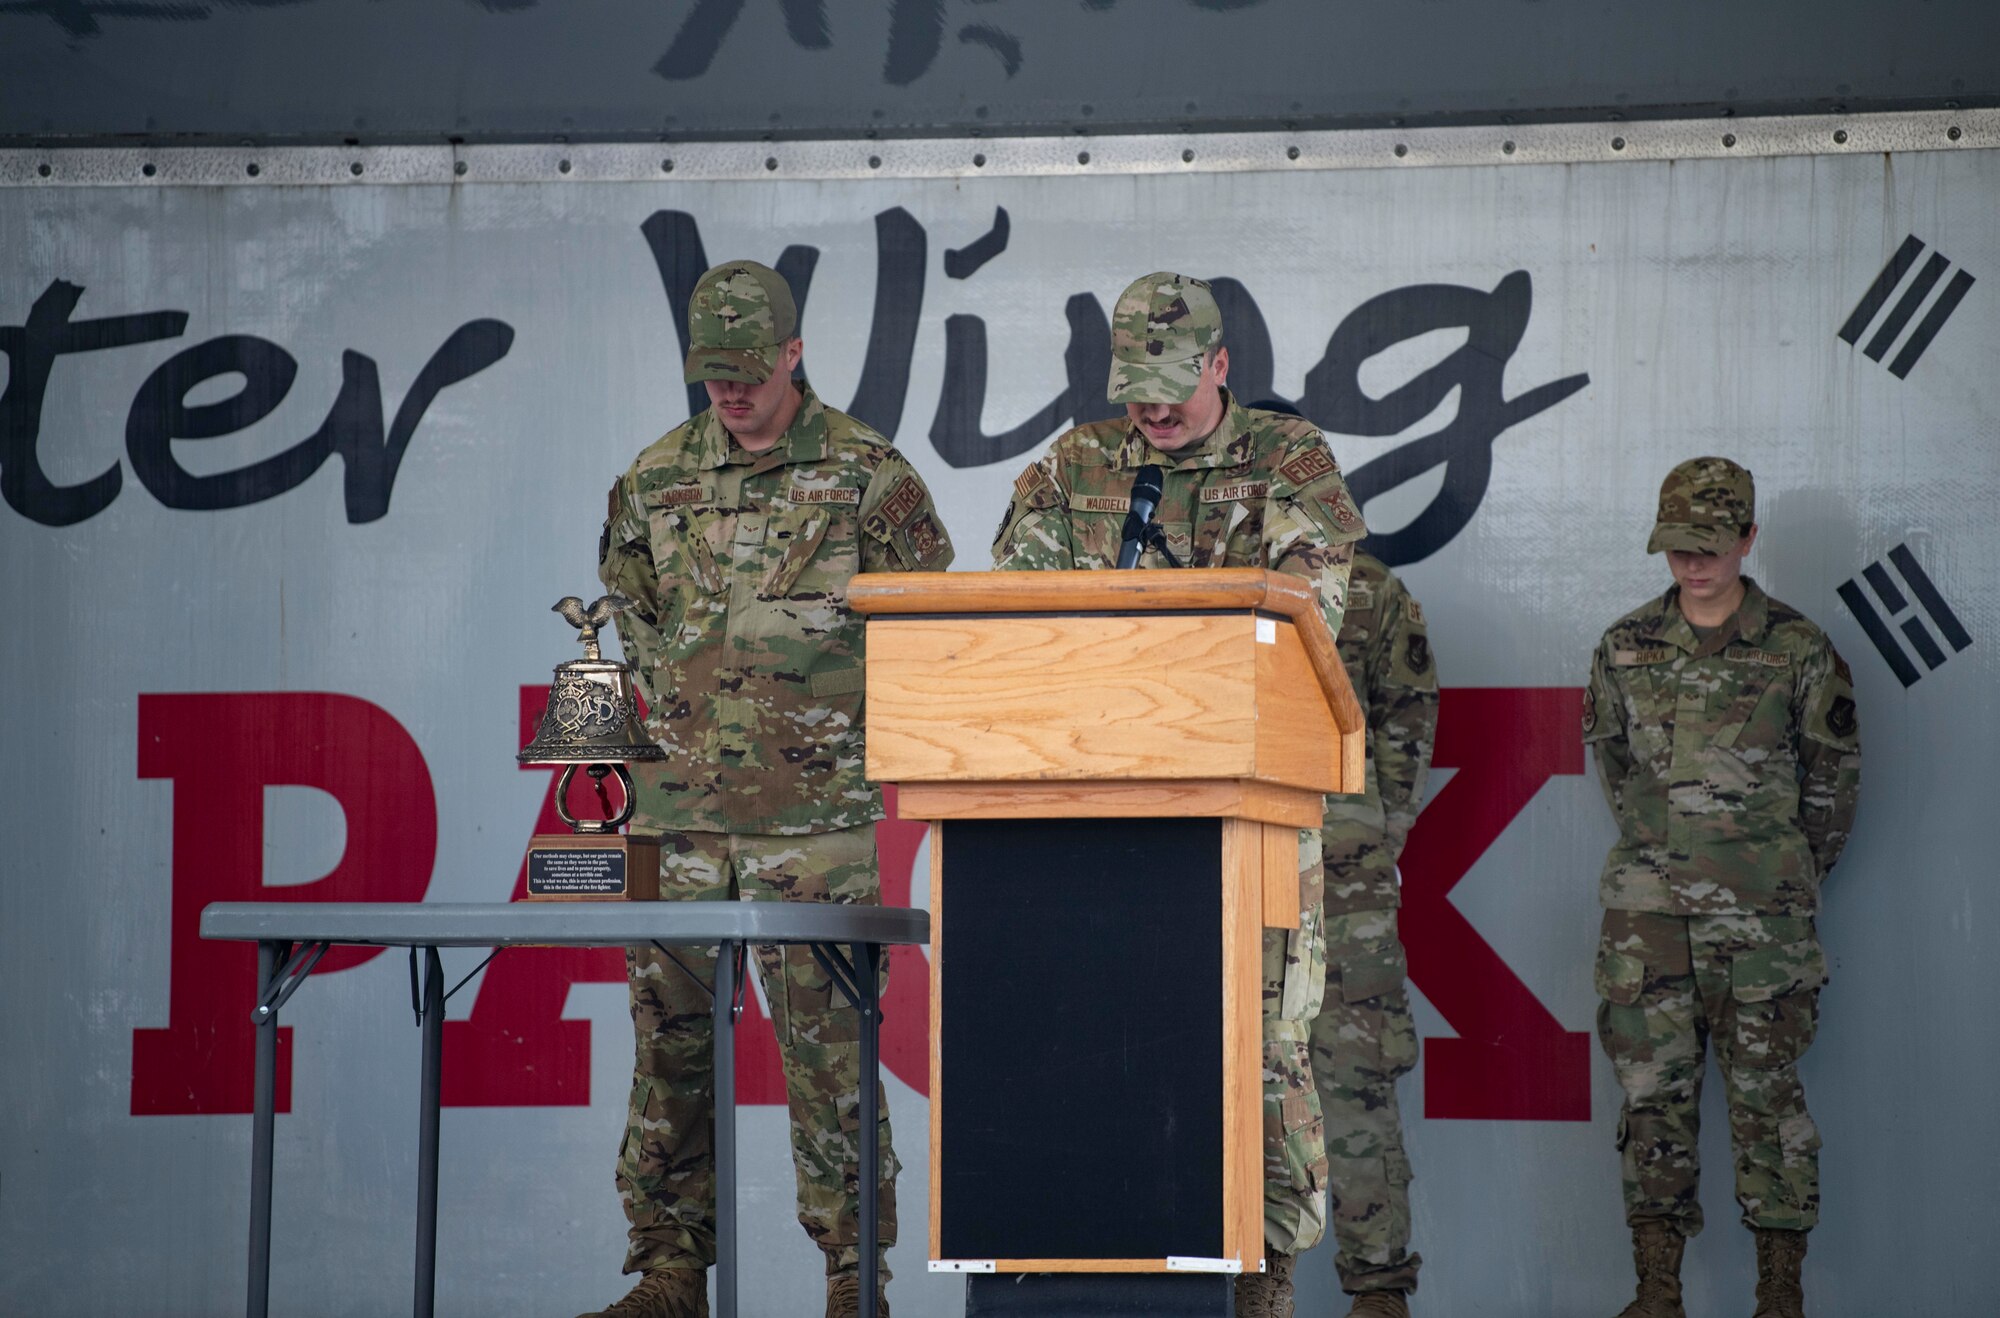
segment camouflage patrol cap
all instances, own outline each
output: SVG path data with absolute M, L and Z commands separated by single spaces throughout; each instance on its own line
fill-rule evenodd
M 1742 529 L 1755 521 L 1754 481 L 1750 472 L 1728 458 L 1698 457 L 1679 464 L 1667 476 L 1661 488 L 1656 523 L 1647 546 L 1648 553 L 1676 550 L 1699 552 L 1719 552 L 1735 545 L 1742 535 Z
M 1221 342 L 1223 323 L 1207 282 L 1168 272 L 1155 272 L 1133 282 L 1121 294 L 1112 317 L 1112 364 L 1106 396 L 1111 403 L 1185 403 L 1196 391 L 1206 350 Z
M 685 366 L 685 380 L 690 383 L 711 379 L 763 383 L 775 370 L 781 346 L 797 333 L 797 314 L 792 293 L 783 277 L 768 267 L 752 261 L 732 261 L 710 268 L 697 282 L 688 303 L 689 345 Z

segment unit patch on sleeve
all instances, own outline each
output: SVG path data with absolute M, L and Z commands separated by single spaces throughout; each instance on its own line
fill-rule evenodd
M 912 475 L 905 475 L 881 506 L 881 514 L 891 525 L 899 528 L 905 526 L 925 500 L 922 484 Z
M 1297 488 L 1303 489 L 1314 481 L 1336 471 L 1337 467 L 1332 457 L 1323 446 L 1313 448 L 1281 465 L 1278 471 Z
M 910 542 L 921 564 L 927 565 L 934 562 L 943 544 L 943 539 L 933 518 L 927 513 L 914 520 L 909 529 Z
M 1059 502 L 1059 492 L 1040 464 L 1036 463 L 1025 468 L 1015 481 L 1016 495 L 1031 508 L 1042 509 L 1053 507 Z

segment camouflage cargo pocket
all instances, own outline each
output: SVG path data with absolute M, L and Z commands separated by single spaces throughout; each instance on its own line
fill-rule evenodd
M 1643 993 L 1646 967 L 1641 958 L 1617 951 L 1606 941 L 1601 943 L 1594 969 L 1594 986 L 1597 996 L 1605 1002 L 1621 1006 L 1632 1006 L 1638 1002 Z
M 661 1145 L 654 1134 L 666 1118 L 666 1097 L 652 1078 L 636 1074 L 628 1105 L 628 1124 L 620 1139 L 618 1163 L 620 1174 L 631 1178 L 656 1177 L 666 1169 Z
M 1292 1064 L 1287 1067 L 1275 1114 L 1266 1091 L 1266 1180 L 1284 1180 L 1301 1192 L 1314 1193 L 1328 1184 L 1328 1165 L 1323 1118 L 1319 1097 L 1311 1079 L 1309 1050 L 1304 1043 L 1273 1042 L 1267 1045 L 1267 1058 L 1272 1047 L 1289 1052 Z
M 1737 956 L 1731 966 L 1731 995 L 1735 1003 L 1734 1060 L 1740 1065 L 1762 1068 L 1782 1067 L 1799 1060 L 1816 1036 L 1818 992 L 1827 979 L 1823 952 L 1816 939 L 1755 949 Z
M 1375 999 L 1402 987 L 1407 973 L 1406 955 L 1399 940 L 1383 946 L 1359 950 L 1343 955 L 1340 960 L 1341 994 L 1345 1002 L 1356 1003 Z
M 1400 987 L 1383 998 L 1384 1026 L 1382 1038 L 1383 1068 L 1386 1075 L 1397 1079 L 1411 1072 L 1418 1062 L 1419 1044 L 1406 990 Z
M 1338 1083 L 1359 1087 L 1380 1078 L 1397 1078 L 1414 1067 L 1417 1048 L 1414 1025 L 1404 987 L 1407 968 L 1405 952 L 1399 940 L 1343 954 L 1339 962 L 1339 991 L 1344 1014 Z
M 1597 1028 L 1600 1042 L 1607 1054 L 1615 1059 L 1623 1055 L 1630 1041 L 1645 1036 L 1644 1008 L 1639 1005 L 1645 986 L 1646 966 L 1641 958 L 1615 950 L 1609 938 L 1601 940 L 1593 975 L 1595 991 L 1600 1000 L 1597 1015 Z

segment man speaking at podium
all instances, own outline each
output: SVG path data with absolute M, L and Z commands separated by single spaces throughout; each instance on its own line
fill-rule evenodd
M 690 296 L 686 381 L 704 383 L 712 405 L 646 449 L 612 488 L 599 559 L 603 584 L 635 602 L 616 619 L 621 641 L 649 704 L 647 728 L 668 753 L 661 764 L 635 764 L 637 823 L 661 835 L 661 898 L 876 902 L 880 896 L 874 830 L 884 806 L 862 774 L 863 620 L 846 607 L 847 580 L 858 572 L 944 570 L 953 550 L 920 477 L 883 436 L 823 403 L 793 372 L 802 356 L 794 297 L 777 271 L 741 260 L 706 271 Z M 631 1225 L 625 1271 L 644 1274 L 631 1293 L 603 1314 L 620 1318 L 704 1318 L 706 1268 L 715 1258 L 711 1001 L 715 950 L 674 958 L 649 947 L 627 953 L 637 1048 L 634 1085 L 616 1179 Z M 858 1311 L 859 1020 L 805 948 L 757 948 L 757 960 L 784 1063 L 801 1225 L 826 1254 L 829 1318 Z M 896 1241 L 892 1173 L 883 1176 L 881 1249 Z M 885 1103 L 879 1139 L 885 1174 L 894 1167 Z
M 1354 547 L 1366 530 L 1323 436 L 1305 419 L 1240 406 L 1226 387 L 1229 364 L 1219 311 L 1206 282 L 1162 271 L 1134 281 L 1115 304 L 1108 399 L 1125 405 L 1127 418 L 1073 427 L 1019 476 L 993 547 L 994 567 L 1003 570 L 1099 569 L 1120 566 L 1265 567 L 1314 582 L 1331 633 L 1339 635 Z M 1301 919 L 1296 931 L 1267 930 L 1264 939 L 1264 1076 L 1267 1272 L 1238 1277 L 1236 1305 L 1242 1317 L 1290 1314 L 1292 1256 L 1318 1242 L 1324 1231 L 1327 1164 L 1319 1102 L 1309 1064 L 1309 1024 L 1319 1008 L 1325 980 L 1319 835 L 1301 833 Z M 1128 512 L 1146 533 L 1130 544 L 1125 533 Z

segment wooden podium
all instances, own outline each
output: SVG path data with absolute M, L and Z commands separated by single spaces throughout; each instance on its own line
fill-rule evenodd
M 934 1271 L 1021 1273 L 1230 1273 L 1263 1267 L 1263 1139 L 1260 1006 L 1263 929 L 1298 926 L 1297 831 L 1321 826 L 1323 793 L 1360 790 L 1365 742 L 1362 716 L 1310 586 L 1298 577 L 1252 569 L 860 575 L 850 585 L 850 604 L 868 617 L 866 776 L 899 787 L 899 814 L 936 822 L 931 843 L 930 1257 Z

